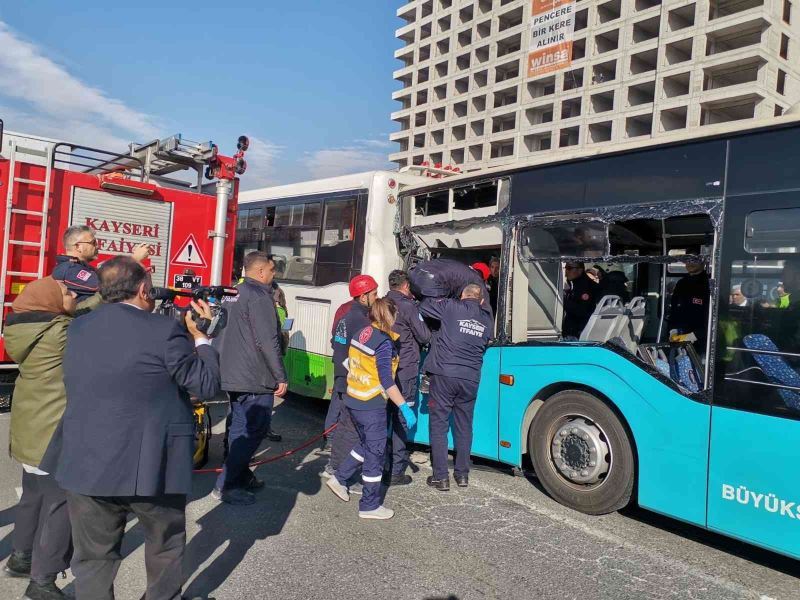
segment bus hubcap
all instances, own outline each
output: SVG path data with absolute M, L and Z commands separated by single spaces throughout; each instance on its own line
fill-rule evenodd
M 585 417 L 574 416 L 565 418 L 557 429 L 551 445 L 551 457 L 559 473 L 568 480 L 574 483 L 585 485 L 591 485 L 603 481 L 609 470 L 610 466 L 611 451 L 604 432 L 594 423 Z

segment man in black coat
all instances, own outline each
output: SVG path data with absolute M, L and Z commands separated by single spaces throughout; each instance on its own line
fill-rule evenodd
M 565 267 L 565 274 L 567 281 L 564 297 L 564 314 L 562 328 L 562 333 L 565 338 L 570 337 L 579 338 L 590 318 L 600 298 L 600 287 L 586 274 L 584 262 L 568 262 Z
M 431 333 L 420 314 L 417 303 L 411 293 L 408 275 L 403 270 L 393 270 L 389 276 L 389 290 L 387 297 L 395 303 L 397 310 L 394 332 L 399 334 L 399 363 L 396 375 L 396 382 L 407 403 L 413 407 L 417 401 L 420 360 L 420 347 L 428 344 L 431 338 Z M 409 459 L 406 422 L 396 405 L 387 402 L 392 433 L 391 438 L 392 452 L 391 485 L 404 485 L 412 482 L 411 477 L 405 473 Z
M 64 362 L 64 379 L 67 397 L 60 442 L 60 452 L 54 453 L 56 480 L 66 492 L 75 548 L 72 565 L 78 599 L 111 600 L 114 596 L 113 584 L 120 561 L 119 549 L 129 513 L 136 515 L 145 532 L 145 552 L 148 600 L 171 600 L 179 597 L 183 578 L 182 565 L 185 543 L 185 499 L 191 489 L 194 425 L 190 394 L 208 400 L 220 392 L 219 358 L 206 337 L 197 328 L 190 314 L 186 317 L 187 332 L 174 318 L 150 313 L 155 305 L 148 295 L 152 283 L 146 270 L 131 257 L 119 256 L 108 261 L 98 270 L 100 293 L 106 304 L 69 325 Z M 192 303 L 196 311 L 207 318 L 211 316 L 207 303 Z
M 282 336 L 273 295 L 275 263 L 271 255 L 255 250 L 244 257 L 245 279 L 238 287 L 238 296 L 225 298 L 223 302 L 228 311 L 228 324 L 216 339 L 214 344 L 220 354 L 222 387 L 228 394 L 230 402 L 230 426 L 228 436 L 228 452 L 223 469 L 217 480 L 213 496 L 221 501 L 236 505 L 249 505 L 256 501 L 252 491 L 265 485 L 249 470 L 249 462 L 263 440 L 269 436 L 275 441 L 280 441 L 280 437 L 270 433 L 270 429 L 275 396 L 282 397 L 287 393 L 288 381 L 283 362 Z

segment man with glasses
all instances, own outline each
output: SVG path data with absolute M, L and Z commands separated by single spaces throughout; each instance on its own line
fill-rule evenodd
M 570 337 L 579 338 L 590 318 L 599 300 L 599 285 L 592 280 L 586 273 L 585 266 L 583 262 L 568 262 L 565 266 L 565 275 L 567 282 L 564 298 L 564 314 L 562 328 L 562 334 L 564 338 Z
M 87 226 L 70 226 L 63 234 L 64 254 L 56 256 L 56 266 L 51 276 L 58 281 L 63 281 L 69 290 L 75 292 L 79 304 L 96 294 L 99 288 L 99 282 L 96 270 L 90 263 L 98 257 L 98 243 L 93 230 Z M 140 263 L 150 255 L 150 248 L 144 244 L 140 244 L 135 247 L 132 257 Z

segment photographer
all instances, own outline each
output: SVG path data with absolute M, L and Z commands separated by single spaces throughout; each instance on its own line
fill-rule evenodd
M 282 339 L 273 294 L 275 263 L 271 256 L 257 250 L 244 256 L 245 280 L 238 286 L 239 296 L 223 299 L 223 305 L 228 311 L 228 323 L 214 343 L 221 356 L 222 389 L 228 392 L 230 404 L 230 426 L 228 438 L 229 449 L 222 472 L 218 478 L 212 495 L 219 500 L 236 505 L 248 505 L 256 502 L 252 491 L 264 486 L 248 468 L 251 458 L 265 437 L 278 441 L 279 437 L 269 432 L 275 396 L 283 397 L 287 390 L 287 379 L 282 360 Z
M 98 270 L 100 294 L 105 303 L 91 313 L 72 322 L 68 329 L 63 366 L 67 400 L 63 421 L 40 466 L 54 476 L 66 493 L 74 544 L 73 571 L 77 598 L 108 600 L 114 599 L 113 583 L 121 561 L 119 552 L 129 513 L 135 514 L 144 529 L 148 600 L 171 600 L 179 596 L 183 581 L 182 564 L 186 540 L 185 523 L 186 496 L 191 491 L 195 428 L 189 394 L 205 399 L 213 398 L 220 390 L 218 355 L 202 332 L 198 330 L 191 310 L 185 313 L 186 330 L 172 317 L 150 314 L 154 307 L 150 278 L 144 267 L 131 257 L 119 256 L 106 261 Z M 201 317 L 211 319 L 211 311 L 204 301 L 191 305 Z

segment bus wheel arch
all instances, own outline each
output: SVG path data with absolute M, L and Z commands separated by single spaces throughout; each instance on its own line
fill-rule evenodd
M 538 393 L 527 409 L 523 421 L 523 438 L 539 481 L 550 495 L 560 503 L 586 514 L 606 514 L 620 509 L 629 504 L 635 495 L 638 464 L 635 440 L 628 424 L 613 402 L 601 392 L 588 386 L 565 382 L 549 386 Z

